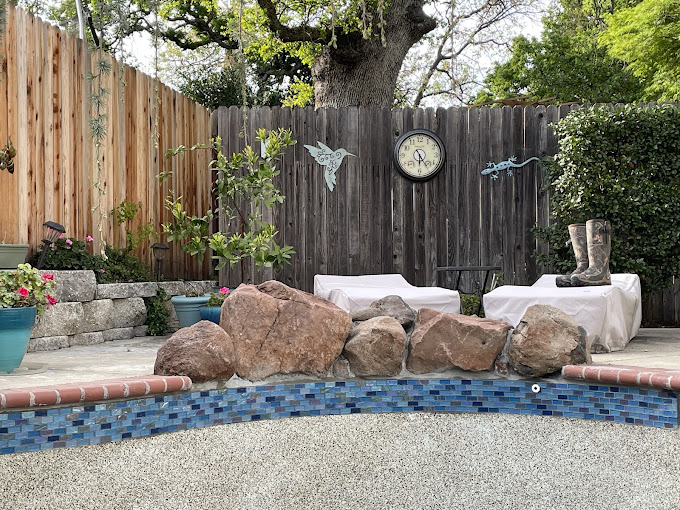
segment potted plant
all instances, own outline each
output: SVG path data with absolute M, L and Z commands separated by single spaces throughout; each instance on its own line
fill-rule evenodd
M 182 328 L 191 326 L 201 320 L 201 316 L 199 308 L 207 303 L 210 298 L 210 293 L 205 293 L 191 288 L 190 284 L 187 284 L 186 290 L 184 295 L 179 295 L 171 297 L 171 303 L 173 304 L 179 323 Z
M 25 262 L 29 246 L 28 244 L 11 244 L 5 243 L 6 233 L 5 236 L 0 244 L 0 269 L 16 269 L 18 265 Z
M 280 173 L 274 166 L 285 148 L 294 144 L 289 130 L 281 129 L 268 132 L 260 128 L 255 141 L 264 143 L 265 150 L 262 158 L 248 145 L 243 151 L 228 158 L 222 153 L 220 137 L 212 139 L 209 146 L 198 144 L 192 147 L 180 146 L 168 152 L 165 157 L 182 156 L 188 151 L 211 150 L 217 155 L 210 165 L 211 170 L 217 170 L 217 177 L 213 190 L 218 199 L 218 207 L 208 211 L 204 217 L 190 216 L 183 208 L 180 197 L 176 197 L 171 191 L 165 205 L 172 215 L 172 220 L 161 225 L 169 241 L 185 242 L 181 249 L 192 255 L 197 255 L 202 260 L 207 250 L 213 250 L 212 258 L 217 259 L 216 269 L 220 270 L 228 263 L 232 266 L 241 263 L 241 281 L 245 280 L 243 260 L 251 258 L 258 267 L 277 267 L 290 261 L 291 255 L 295 253 L 291 246 L 280 246 L 273 240 L 277 233 L 276 227 L 262 219 L 262 208 L 271 208 L 277 203 L 282 203 L 284 198 L 271 180 Z M 228 223 L 235 227 L 233 232 L 217 232 L 209 234 L 213 218 L 220 212 L 224 214 Z M 162 174 L 158 176 L 162 180 L 168 176 Z
M 0 271 L 0 372 L 10 373 L 21 364 L 28 345 L 32 328 L 35 324 L 37 318 L 41 317 L 49 306 L 56 304 L 56 299 L 50 294 L 55 285 L 53 274 L 46 273 L 41 274 L 28 264 L 19 264 L 15 271 Z
M 209 299 L 204 306 L 199 306 L 199 309 L 201 320 L 208 320 L 218 324 L 220 323 L 221 308 L 224 301 L 231 291 L 226 287 L 221 287 L 217 293 L 211 293 Z

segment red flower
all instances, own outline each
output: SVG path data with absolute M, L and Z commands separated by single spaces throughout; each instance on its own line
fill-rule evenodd
M 45 280 L 54 280 L 54 275 L 52 274 L 46 273 L 42 275 L 42 279 Z
M 54 305 L 57 303 L 57 299 L 48 294 L 47 293 L 46 297 L 49 304 L 50 305 Z
M 26 288 L 22 287 L 16 291 L 21 295 L 22 298 L 26 298 L 29 294 L 29 292 Z

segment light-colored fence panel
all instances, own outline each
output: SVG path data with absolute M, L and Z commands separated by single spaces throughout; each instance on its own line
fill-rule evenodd
M 0 87 L 0 147 L 10 137 L 17 149 L 14 175 L 0 170 L 0 242 L 30 244 L 33 250 L 41 243 L 44 221 L 51 220 L 63 224 L 69 236 L 79 239 L 91 235 L 97 239 L 98 212 L 93 210 L 97 205 L 95 150 L 89 131 L 89 120 L 92 116 L 88 75 L 97 59 L 85 43 L 8 3 L 6 30 L 0 41 L 1 76 Z M 169 189 L 184 197 L 193 212 L 201 215 L 209 207 L 212 183 L 208 166 L 211 156 L 206 151 L 168 160 L 163 156 L 167 150 L 179 144 L 207 143 L 211 134 L 210 111 L 139 71 L 112 60 L 112 73 L 105 78 L 103 86 L 112 90 L 106 104 L 107 136 L 101 148 L 102 186 L 106 192 L 100 201 L 107 218 L 102 222 L 104 242 L 120 247 L 125 244 L 124 229 L 115 225 L 109 212 L 124 199 L 142 204 L 132 228 L 152 220 L 157 230 L 170 217 L 163 204 Z M 197 278 L 211 274 L 211 261 L 199 262 L 173 246 L 166 266 L 175 276 Z M 160 185 L 156 175 L 165 169 L 175 172 L 168 183 Z M 153 262 L 148 243 L 138 248 L 137 254 L 147 261 Z

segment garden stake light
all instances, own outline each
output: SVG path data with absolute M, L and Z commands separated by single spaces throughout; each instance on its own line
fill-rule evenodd
M 54 244 L 61 234 L 65 233 L 65 228 L 61 225 L 55 222 L 48 221 L 43 224 L 45 228 L 45 235 L 43 241 L 43 249 L 38 262 L 37 267 L 39 269 L 41 268 L 48 249 Z
M 151 246 L 153 254 L 156 261 L 156 280 L 160 281 L 162 262 L 166 256 L 169 249 L 168 245 L 164 243 L 155 243 Z

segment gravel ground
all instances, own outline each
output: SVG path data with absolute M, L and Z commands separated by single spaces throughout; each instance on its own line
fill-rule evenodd
M 642 427 L 580 420 L 509 415 L 441 414 L 389 414 L 299 418 L 219 426 L 94 446 L 0 456 L 0 508 L 5 509 L 259 509 L 531 509 L 626 508 L 667 509 L 680 508 L 680 432 Z

